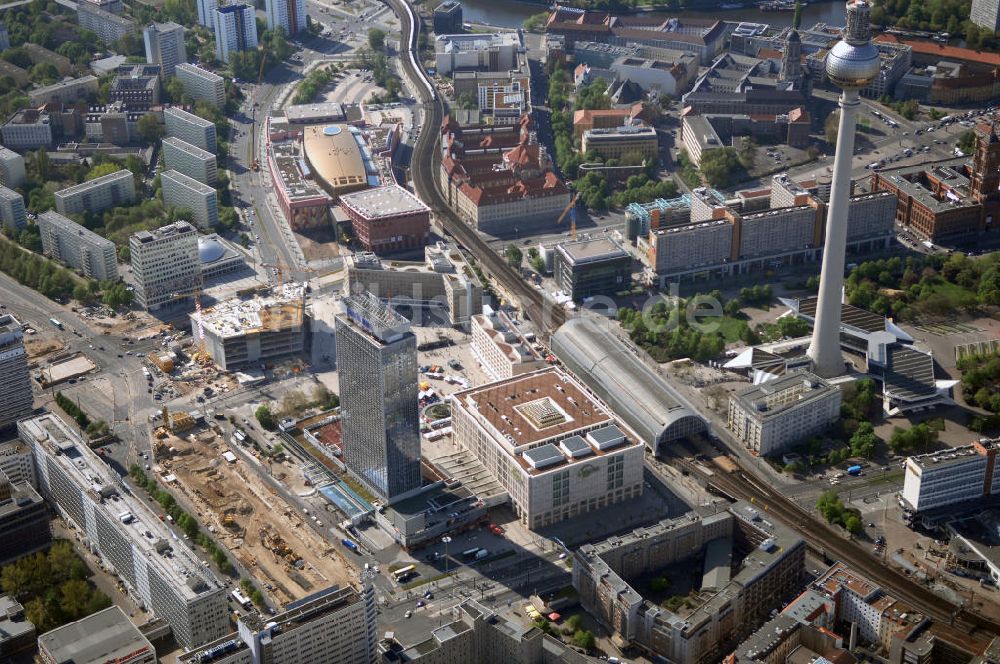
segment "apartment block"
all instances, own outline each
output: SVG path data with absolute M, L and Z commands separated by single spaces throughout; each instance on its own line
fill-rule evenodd
M 84 276 L 102 281 L 118 279 L 117 254 L 114 243 L 58 213 L 50 210 L 38 215 L 37 220 L 41 236 L 43 252 L 46 256 L 59 260 L 68 266 L 81 272 Z
M 0 430 L 4 430 L 32 412 L 33 404 L 33 397 L 29 373 L 27 356 L 24 346 L 22 327 L 18 320 L 11 314 L 1 314 L 0 319 Z
M 841 390 L 808 371 L 795 371 L 745 390 L 729 398 L 728 427 L 740 441 L 750 449 L 762 456 L 780 453 L 811 435 L 821 432 L 840 417 Z
M 265 10 L 268 28 L 272 30 L 282 28 L 287 36 L 294 36 L 306 30 L 307 23 L 306 8 L 306 0 L 265 0 Z
M 541 369 L 546 365 L 545 358 L 537 348 L 533 333 L 523 333 L 516 322 L 509 317 L 501 310 L 495 311 L 488 306 L 483 306 L 483 313 L 472 316 L 471 327 L 471 346 L 473 353 L 491 380 L 500 380 Z
M 215 24 L 215 11 L 219 5 L 218 0 L 196 0 L 199 24 L 214 30 Z
M 14 485 L 25 483 L 37 489 L 37 482 L 31 450 L 21 440 L 16 439 L 0 444 L 0 471 Z
M 81 28 L 92 31 L 103 41 L 109 45 L 127 35 L 138 31 L 138 26 L 133 19 L 113 13 L 102 8 L 95 3 L 84 1 L 78 3 L 78 19 Z
M 162 172 L 161 177 L 164 205 L 191 210 L 193 216 L 193 220 L 200 229 L 207 230 L 213 228 L 218 222 L 218 207 L 216 189 L 205 184 L 176 170 L 170 170 Z
M 51 544 L 51 535 L 48 511 L 42 498 L 31 484 L 24 482 L 16 484 L 0 472 L 0 563 L 6 563 L 44 548 Z
M 24 182 L 26 178 L 25 162 L 23 156 L 5 147 L 0 146 L 0 185 L 13 189 L 21 186 Z
M 969 503 L 1000 493 L 1000 470 L 997 466 L 998 441 L 994 439 L 982 439 L 969 445 L 961 446 L 938 452 L 909 457 L 906 462 L 902 499 L 915 511 L 921 512 L 960 503 Z
M 164 110 L 163 114 L 167 136 L 177 138 L 211 153 L 215 153 L 217 149 L 216 130 L 214 123 L 176 107 L 171 107 Z
M 658 137 L 655 129 L 647 126 L 621 126 L 613 128 L 593 129 L 584 132 L 582 139 L 582 151 L 586 153 L 593 152 L 606 159 L 614 159 L 621 160 L 628 164 L 640 164 L 647 160 L 656 160 L 658 156 Z
M 585 388 L 560 369 L 552 367 L 456 393 L 452 399 L 452 424 L 455 441 L 473 453 L 509 494 L 516 514 L 528 528 L 537 529 L 642 495 L 643 444 L 636 436 L 626 433 L 624 425 L 616 421 L 608 410 L 588 394 Z
M 973 0 L 970 13 L 970 19 L 978 26 L 994 33 L 1000 30 L 1000 3 L 996 0 Z
M 296 283 L 284 283 L 281 290 L 267 295 L 254 295 L 224 301 L 215 306 L 190 315 L 192 334 L 197 337 L 203 331 L 206 352 L 222 370 L 229 371 L 250 366 L 256 367 L 262 363 L 301 355 L 304 349 L 305 329 L 303 322 L 305 302 L 304 285 Z
M 22 109 L 14 114 L 0 129 L 3 145 L 12 150 L 29 150 L 51 146 L 53 142 L 53 133 L 52 120 L 49 113 L 35 109 Z
M 0 224 L 7 229 L 13 231 L 19 230 L 25 226 L 27 222 L 26 211 L 22 195 L 15 191 L 4 186 L 0 185 Z
M 187 95 L 197 101 L 204 101 L 211 104 L 217 108 L 222 108 L 225 104 L 225 83 L 222 77 L 214 73 L 189 63 L 179 63 L 175 69 L 175 75 L 181 82 Z
M 136 301 L 144 309 L 155 310 L 172 303 L 191 299 L 195 288 L 201 287 L 202 279 L 201 267 L 198 250 L 198 232 L 189 222 L 181 221 L 150 231 L 142 231 L 131 236 L 130 241 L 131 266 L 136 283 Z
M 241 616 L 237 622 L 237 631 L 200 646 L 178 657 L 178 664 L 335 664 L 375 664 L 377 660 L 377 606 L 373 587 L 365 581 L 360 591 L 348 586 L 341 588 L 334 586 L 288 604 L 282 612 L 274 616 Z
M 118 606 L 113 606 L 45 633 L 38 638 L 39 658 L 43 664 L 63 664 L 71 662 L 75 664 L 157 664 L 156 652 L 151 643 L 130 620 Z
M 229 630 L 228 591 L 182 540 L 178 539 L 149 507 L 146 501 L 132 494 L 105 462 L 59 418 L 49 413 L 18 422 L 19 435 L 32 449 L 38 471 L 40 492 L 60 515 L 75 528 L 90 550 L 115 572 L 134 600 L 170 625 L 174 637 L 181 646 L 190 648 L 224 636 Z
M 175 137 L 167 137 L 162 140 L 162 146 L 163 156 L 166 168 L 178 171 L 206 185 L 215 185 L 217 178 L 217 166 L 216 155 Z
M 164 79 L 173 76 L 177 65 L 186 62 L 187 58 L 184 37 L 184 28 L 176 23 L 172 22 L 151 24 L 144 29 L 143 34 L 146 59 L 148 63 L 159 65 Z
M 627 647 L 634 646 L 676 664 L 716 664 L 724 659 L 726 643 L 745 638 L 775 610 L 780 610 L 782 597 L 799 589 L 805 565 L 805 544 L 793 531 L 743 500 L 711 513 L 693 512 L 599 542 L 580 546 L 574 553 L 572 576 L 582 606 Z M 659 603 L 663 600 L 644 597 L 631 583 L 667 571 L 690 576 L 697 592 L 690 594 L 692 600 L 672 611 Z
M 57 211 L 61 214 L 98 214 L 108 209 L 133 204 L 135 197 L 134 177 L 131 171 L 122 169 L 113 173 L 57 191 L 54 195 Z
M 81 100 L 86 101 L 97 94 L 99 89 L 97 77 L 90 75 L 72 79 L 35 89 L 28 92 L 29 101 L 34 108 L 50 103 L 71 105 Z
M 217 58 L 224 63 L 228 63 L 232 52 L 256 49 L 258 42 L 255 12 L 254 6 L 238 3 L 215 8 L 214 24 L 217 54 Z

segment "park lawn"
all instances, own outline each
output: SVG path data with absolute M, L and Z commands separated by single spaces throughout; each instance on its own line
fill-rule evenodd
M 743 330 L 747 325 L 746 321 L 728 316 L 724 316 L 718 320 L 719 326 L 719 331 L 727 343 L 732 343 L 740 340 L 740 336 Z
M 964 301 L 968 298 L 976 299 L 976 293 L 969 289 L 963 287 L 957 284 L 941 280 L 941 283 L 937 283 L 932 286 L 933 291 L 944 296 L 953 302 L 957 302 Z

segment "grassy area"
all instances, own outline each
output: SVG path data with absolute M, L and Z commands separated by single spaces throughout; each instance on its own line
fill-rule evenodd
M 944 296 L 953 302 L 965 301 L 970 298 L 975 299 L 977 296 L 975 292 L 957 284 L 942 280 L 930 286 L 934 293 Z
M 340 479 L 346 484 L 357 494 L 370 504 L 372 504 L 378 499 L 353 478 L 346 474 Z
M 727 343 L 732 343 L 740 340 L 741 334 L 748 325 L 745 320 L 735 318 L 727 316 L 723 316 L 722 318 L 718 319 L 719 331 L 723 336 Z
M 405 590 L 410 590 L 414 588 L 444 579 L 453 575 L 455 572 L 450 572 L 446 573 L 441 573 L 437 575 L 428 577 L 422 576 L 411 582 L 402 585 L 401 587 Z

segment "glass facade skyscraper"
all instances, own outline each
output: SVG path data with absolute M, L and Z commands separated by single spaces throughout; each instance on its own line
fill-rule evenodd
M 337 315 L 335 325 L 337 371 L 339 375 L 342 422 L 343 457 L 347 468 L 370 489 L 388 502 L 408 496 L 421 487 L 416 339 L 407 320 L 370 293 L 365 292 L 343 299 L 344 313 Z

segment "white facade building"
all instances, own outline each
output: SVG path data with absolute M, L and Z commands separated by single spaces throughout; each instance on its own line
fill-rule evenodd
M 217 58 L 224 63 L 228 63 L 232 52 L 256 49 L 258 44 L 254 5 L 234 4 L 222 7 L 218 7 L 215 11 L 215 30 Z
M 1000 30 L 1000 1 L 996 0 L 972 0 L 970 15 L 970 20 L 978 26 L 994 33 Z
M 218 221 L 218 207 L 215 189 L 187 175 L 176 170 L 168 170 L 161 173 L 161 179 L 164 205 L 191 210 L 194 222 L 203 230 L 208 230 L 214 227 Z
M 268 28 L 272 30 L 279 27 L 284 29 L 286 36 L 295 36 L 306 29 L 306 0 L 265 0 L 265 6 Z
M 33 396 L 30 381 L 27 355 L 24 347 L 22 327 L 18 320 L 11 314 L 1 314 L 0 319 L 0 430 L 5 429 L 24 417 L 30 415 L 33 405 Z
M 177 65 L 186 62 L 187 58 L 184 37 L 184 28 L 178 24 L 173 22 L 152 24 L 146 27 L 143 33 L 146 59 L 148 63 L 160 65 L 163 79 L 173 76 Z
M 199 24 L 214 30 L 215 24 L 215 11 L 219 5 L 218 0 L 196 0 Z
M 1000 470 L 997 466 L 997 440 L 982 439 L 973 444 L 907 458 L 902 496 L 905 502 L 915 511 L 926 511 L 953 504 L 979 500 L 1000 492 Z
M 135 188 L 134 177 L 131 171 L 122 169 L 113 173 L 57 191 L 54 195 L 57 211 L 61 214 L 97 214 L 111 208 L 133 204 L 135 197 Z
M 213 123 L 198 116 L 176 107 L 170 107 L 163 111 L 164 122 L 167 136 L 178 138 L 188 143 L 196 146 L 211 153 L 215 153 L 217 149 L 216 128 Z
M 0 146 L 0 185 L 13 189 L 22 185 L 26 178 L 25 164 L 23 156 L 5 147 Z
M 58 213 L 50 210 L 39 215 L 37 219 L 44 254 L 62 262 L 73 269 L 80 270 L 84 276 L 102 281 L 118 279 L 117 254 L 114 243 Z
M 482 314 L 472 316 L 471 324 L 472 332 L 472 351 L 478 361 L 492 380 L 500 380 L 542 369 L 545 365 L 545 359 L 533 346 L 532 341 L 525 337 L 510 318 L 503 311 L 495 311 L 485 306 Z
M 200 287 L 202 280 L 201 266 L 198 251 L 198 233 L 190 223 L 181 221 L 150 231 L 142 231 L 130 237 L 130 259 L 136 286 L 136 302 L 146 310 L 154 310 L 170 303 L 190 299 L 196 287 Z
M 0 225 L 12 231 L 18 230 L 22 228 L 26 225 L 27 221 L 26 211 L 22 195 L 15 191 L 4 186 L 0 185 Z
M 179 63 L 175 69 L 175 75 L 182 83 L 185 93 L 197 101 L 205 101 L 220 109 L 225 106 L 225 83 L 222 77 L 214 73 L 189 63 Z
M 180 664 L 201 664 L 207 662 L 214 664 L 374 664 L 377 659 L 377 608 L 374 590 L 370 583 L 364 581 L 362 589 L 332 587 L 291 603 L 278 615 L 264 619 L 246 615 L 238 620 L 236 632 L 181 655 L 176 661 Z
M 435 39 L 435 56 L 437 72 L 447 75 L 460 70 L 476 70 L 501 72 L 516 68 L 518 51 L 522 49 L 520 37 L 516 32 L 500 32 L 491 34 L 472 33 L 468 34 L 438 35 Z
M 31 447 L 38 472 L 39 491 L 76 530 L 85 545 L 115 571 L 135 601 L 169 624 L 178 643 L 187 648 L 221 637 L 229 631 L 229 614 L 226 589 L 185 544 L 174 535 L 142 499 L 130 493 L 119 477 L 61 419 L 50 413 L 18 422 L 20 439 Z
M 166 169 L 176 170 L 206 185 L 215 185 L 217 178 L 217 166 L 216 155 L 175 137 L 168 137 L 163 139 L 161 145 Z
M 837 420 L 840 413 L 841 393 L 839 388 L 829 385 L 826 381 L 807 371 L 796 371 L 770 381 L 762 383 L 730 397 L 729 405 L 728 428 L 750 449 L 763 456 L 779 452 L 813 434 L 818 433 Z
M 456 393 L 452 398 L 452 423 L 455 439 L 475 455 L 510 495 L 516 513 L 528 528 L 538 529 L 642 494 L 643 444 L 620 423 L 576 381 L 562 370 L 553 367 Z

